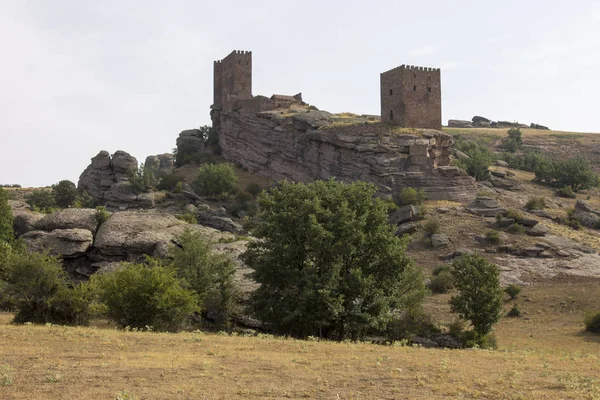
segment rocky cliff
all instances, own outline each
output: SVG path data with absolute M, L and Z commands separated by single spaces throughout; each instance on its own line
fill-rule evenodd
M 429 199 L 461 201 L 473 200 L 476 192 L 474 180 L 450 164 L 453 142 L 451 136 L 441 131 L 404 129 L 391 127 L 366 117 L 344 118 L 322 111 L 300 108 L 255 113 L 244 108 L 224 113 L 220 117 L 219 141 L 225 159 L 260 175 L 277 180 L 286 179 L 304 182 L 320 179 L 336 178 L 345 181 L 361 180 L 371 182 L 378 186 L 381 194 L 397 197 L 402 189 L 408 186 L 423 189 Z

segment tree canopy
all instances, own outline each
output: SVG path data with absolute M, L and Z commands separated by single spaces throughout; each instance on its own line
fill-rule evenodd
M 394 235 L 394 229 L 388 222 L 388 206 L 380 199 L 374 198 L 375 186 L 362 182 L 347 184 L 332 180 L 315 182 L 307 184 L 283 182 L 259 198 L 260 211 L 249 228 L 260 239 L 250 243 L 243 258 L 254 271 L 254 278 L 261 285 L 254 294 L 253 305 L 258 317 L 278 332 L 303 337 L 311 335 L 337 338 L 341 340 L 347 337 L 355 339 L 369 329 L 383 329 L 395 314 L 420 308 L 426 292 L 420 272 L 405 254 L 405 243 Z

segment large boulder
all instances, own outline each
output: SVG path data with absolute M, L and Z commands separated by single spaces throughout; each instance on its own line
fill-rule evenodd
M 32 231 L 25 234 L 21 237 L 28 247 L 29 251 L 42 252 L 47 250 L 50 254 L 60 256 L 64 258 L 73 258 L 83 256 L 91 246 L 93 241 L 93 235 L 89 230 L 85 229 L 56 229 L 51 232 L 37 231 Z
M 243 227 L 239 224 L 230 218 L 224 216 L 216 215 L 210 212 L 201 212 L 197 214 L 197 219 L 200 224 L 216 229 L 220 231 L 230 232 L 236 234 L 240 234 L 244 233 Z
M 159 175 L 167 174 L 172 173 L 175 167 L 174 158 L 173 154 L 169 153 L 162 154 L 156 155 L 151 155 L 146 158 L 144 166 L 145 168 L 149 168 Z
M 31 212 L 27 211 L 19 211 L 13 213 L 14 217 L 13 226 L 14 231 L 17 236 L 20 236 L 35 229 L 34 227 L 37 222 L 44 217 L 44 214 Z
M 98 224 L 95 209 L 74 209 L 63 209 L 44 216 L 36 222 L 34 226 L 35 230 L 48 231 L 52 231 L 58 229 L 72 229 L 74 228 L 85 229 L 92 232 L 96 231 Z
M 474 127 L 471 121 L 463 120 L 450 119 L 449 121 L 448 119 L 448 127 L 470 128 Z
M 506 213 L 506 209 L 501 207 L 497 200 L 491 197 L 483 196 L 478 196 L 472 203 L 467 206 L 467 210 L 472 213 L 476 215 L 487 217 L 494 217 L 498 214 Z
M 418 209 L 413 205 L 407 205 L 402 207 L 398 210 L 393 213 L 389 218 L 390 223 L 394 225 L 402 224 L 406 222 L 413 221 L 418 219 Z
M 178 152 L 183 153 L 194 154 L 203 151 L 205 148 L 206 142 L 204 137 L 199 129 L 192 129 L 188 130 L 185 130 L 180 133 L 176 141 Z

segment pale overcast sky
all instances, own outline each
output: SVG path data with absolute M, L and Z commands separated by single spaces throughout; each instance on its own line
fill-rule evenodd
M 468 119 L 477 114 L 493 119 L 540 123 L 559 130 L 600 132 L 600 1 L 526 1 L 522 0 L 486 1 L 404 1 L 304 0 L 300 2 L 273 1 L 123 0 L 89 1 L 81 0 L 0 0 L 0 183 L 44 186 L 66 178 L 75 181 L 99 150 L 126 150 L 143 162 L 147 155 L 172 151 L 179 131 L 210 123 L 209 107 L 212 102 L 212 64 L 236 49 L 253 51 L 253 94 L 303 93 L 304 100 L 324 110 L 379 114 L 379 73 L 401 64 L 442 67 L 442 99 L 444 124 L 449 118 Z

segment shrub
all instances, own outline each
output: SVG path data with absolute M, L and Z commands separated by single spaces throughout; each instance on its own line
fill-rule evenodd
M 183 182 L 177 182 L 173 190 L 174 193 L 183 193 Z
M 514 223 L 508 227 L 507 230 L 509 233 L 514 234 L 521 234 L 525 233 L 525 228 L 521 225 L 517 223 Z
M 456 165 L 465 170 L 467 174 L 473 177 L 477 180 L 483 180 L 489 178 L 489 166 L 495 161 L 495 157 L 488 148 L 471 141 L 457 141 L 457 149 L 469 155 L 469 159 L 459 160 L 455 160 Z
M 235 273 L 235 265 L 231 258 L 224 254 L 213 252 L 209 244 L 199 233 L 186 230 L 177 239 L 178 245 L 170 247 L 170 254 L 173 258 L 173 264 L 179 277 L 185 280 L 198 296 L 199 304 L 205 309 L 218 316 L 217 324 L 223 324 L 227 322 L 229 312 L 233 305 L 233 281 Z
M 520 293 L 521 291 L 521 287 L 515 284 L 509 284 L 504 290 L 505 293 L 509 296 L 511 300 L 515 300 Z
M 52 195 L 57 206 L 61 208 L 65 208 L 72 207 L 79 198 L 77 189 L 75 184 L 68 180 L 63 180 L 52 186 Z
M 464 254 L 453 263 L 452 273 L 454 284 L 460 293 L 450 299 L 451 311 L 459 313 L 461 318 L 470 320 L 475 332 L 480 336 L 484 336 L 490 332 L 494 324 L 499 320 L 502 310 L 502 291 L 499 281 L 499 272 L 498 268 L 479 255 L 472 255 Z
M 401 192 L 400 197 L 400 201 L 402 205 L 407 205 L 411 204 L 414 205 L 418 205 L 422 203 L 426 196 L 423 190 L 421 189 L 418 190 L 411 187 L 405 187 Z
M 521 132 L 519 128 L 512 128 L 507 131 L 508 137 L 502 140 L 501 148 L 511 153 L 515 153 L 519 149 L 520 149 L 523 143 L 522 140 L 522 136 Z
M 192 213 L 189 212 L 181 215 L 177 215 L 176 218 L 189 224 L 193 224 L 191 225 L 197 224 L 198 220 L 197 222 L 196 216 Z
M 592 169 L 589 162 L 584 157 L 574 157 L 574 158 L 563 160 L 554 160 L 544 163 L 538 167 L 535 172 L 537 180 L 555 187 L 562 188 L 570 186 L 573 191 L 576 192 L 598 186 L 600 179 L 598 175 Z
M 384 335 L 390 340 L 394 341 L 406 339 L 410 339 L 416 335 L 426 337 L 441 331 L 433 319 L 430 315 L 421 310 L 416 310 L 408 312 L 404 312 L 399 315 L 395 315 L 388 324 Z
M 150 166 L 146 166 L 142 163 L 138 169 L 134 169 L 130 170 L 128 176 L 128 180 L 131 185 L 132 189 L 134 193 L 138 194 L 151 191 L 156 190 L 161 181 L 161 179 L 155 167 Z
M 450 266 L 452 265 L 440 265 L 436 267 L 435 267 L 432 273 L 432 275 L 436 276 L 443 272 L 450 272 L 452 267 Z
M 421 272 L 406 255 L 406 242 L 395 236 L 395 228 L 388 223 L 388 206 L 380 199 L 374 197 L 376 190 L 374 185 L 361 182 L 346 183 L 330 180 L 313 182 L 307 184 L 282 182 L 259 198 L 260 212 L 251 223 L 251 233 L 260 240 L 250 242 L 242 258 L 255 271 L 253 276 L 260 285 L 253 295 L 253 307 L 259 319 L 273 327 L 274 331 L 301 337 L 312 335 L 342 340 L 346 338 L 356 339 L 370 329 L 385 329 L 390 315 L 420 309 L 426 293 Z
M 546 208 L 545 198 L 541 197 L 536 197 L 538 198 L 533 198 L 529 199 L 525 206 L 527 210 L 541 210 L 545 208 Z
M 485 236 L 487 241 L 491 243 L 495 243 L 496 244 L 500 242 L 500 232 L 496 230 L 489 230 L 486 234 Z
M 523 220 L 523 216 L 519 211 L 512 209 L 506 210 L 505 217 L 509 219 L 514 219 L 517 223 Z
M 577 197 L 575 192 L 572 190 L 571 186 L 566 186 L 557 190 L 557 195 L 564 198 L 575 198 Z
M 8 197 L 7 193 L 4 189 L 0 188 L 0 244 L 8 242 L 12 242 L 14 237 L 13 224 L 13 217 L 11 208 L 8 202 Z
M 430 236 L 434 234 L 436 234 L 440 232 L 440 225 L 438 221 L 436 220 L 430 220 L 425 223 L 423 230 L 424 228 L 425 235 L 429 237 Z
M 433 293 L 440 294 L 446 293 L 450 290 L 454 288 L 454 280 L 452 275 L 450 271 L 443 271 L 432 277 L 428 286 Z
M 78 190 L 77 195 L 77 200 L 74 202 L 73 207 L 80 208 L 92 208 L 94 205 L 94 201 L 90 194 L 85 190 Z
M 251 183 L 247 185 L 245 190 L 254 198 L 256 198 L 262 191 L 262 189 L 260 185 L 256 183 Z
M 95 215 L 98 225 L 100 225 L 107 221 L 111 215 L 107 210 L 105 206 L 100 206 L 96 207 L 96 215 Z
M 194 292 L 184 287 L 181 282 L 176 276 L 176 272 L 173 268 L 165 267 L 158 262 L 150 260 L 150 265 L 127 263 L 122 263 L 121 268 L 113 272 L 92 275 L 91 286 L 97 294 L 99 300 L 105 307 L 106 315 L 121 328 L 128 327 L 142 329 L 149 327 L 161 331 L 177 331 L 183 328 L 193 312 L 198 310 L 198 298 Z
M 596 333 L 600 333 L 600 312 L 593 312 L 589 313 L 586 313 L 584 320 L 584 323 L 587 331 Z
M 200 167 L 197 178 L 194 183 L 197 191 L 200 195 L 215 199 L 222 199 L 227 198 L 228 195 L 235 192 L 236 187 L 238 180 L 233 168 L 230 164 L 205 164 Z
M 44 254 L 23 252 L 11 255 L 7 264 L 7 284 L 4 292 L 9 302 L 17 311 L 14 321 L 18 323 L 26 322 L 68 324 L 88 324 L 90 316 L 91 294 L 87 285 L 82 283 L 69 288 L 67 277 L 60 261 L 56 258 Z
M 503 153 L 503 159 L 508 163 L 510 168 L 518 169 L 530 172 L 535 172 L 542 164 L 550 162 L 547 157 L 538 152 L 528 152 L 522 155 L 517 155 L 513 153 Z
M 183 178 L 176 175 L 172 173 L 165 174 L 161 174 L 160 181 L 156 187 L 159 190 L 171 191 L 175 191 L 178 185 L 182 186 Z
M 26 197 L 26 201 L 33 209 L 38 210 L 42 212 L 48 213 L 53 211 L 56 207 L 55 199 L 51 191 L 40 189 L 36 189 L 30 194 Z
M 507 314 L 507 316 L 513 318 L 517 318 L 521 316 L 521 312 L 518 307 L 517 304 L 514 304 Z

